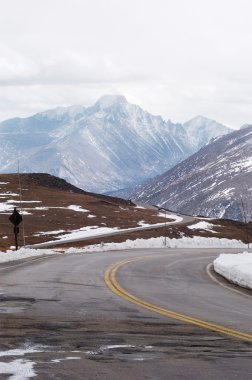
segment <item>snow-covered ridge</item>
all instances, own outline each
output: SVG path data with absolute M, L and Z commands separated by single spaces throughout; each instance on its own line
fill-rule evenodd
M 52 119 L 60 119 L 64 117 L 66 118 L 67 117 L 71 119 L 73 119 L 78 116 L 83 114 L 85 111 L 86 107 L 79 105 L 75 105 L 77 106 L 64 107 L 60 106 L 50 110 L 44 111 L 40 114 L 36 114 L 39 116 L 41 115 L 42 116 L 45 118 Z
M 80 106 L 60 107 L 37 114 L 27 118 L 17 118 L 0 123 L 0 159 L 1 169 L 3 173 L 17 172 L 17 161 L 19 157 L 21 172 L 45 172 L 58 176 L 83 189 L 100 193 L 107 193 L 131 187 L 149 178 L 160 174 L 183 160 L 202 146 L 208 143 L 211 138 L 230 131 L 227 127 L 221 126 L 215 122 L 202 117 L 184 124 L 175 124 L 166 121 L 145 111 L 138 106 L 130 103 L 121 95 L 105 95 L 92 106 L 88 107 Z

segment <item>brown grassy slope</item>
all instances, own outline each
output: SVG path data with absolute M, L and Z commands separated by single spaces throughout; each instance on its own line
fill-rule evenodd
M 58 178 L 47 174 L 21 174 L 20 178 L 22 191 L 23 211 L 28 214 L 23 216 L 23 221 L 20 226 L 19 243 L 23 246 L 23 226 L 26 245 L 57 239 L 57 234 L 52 231 L 62 230 L 66 233 L 87 226 L 130 228 L 139 226 L 139 222 L 143 221 L 150 224 L 159 223 L 164 223 L 164 218 L 158 216 L 158 211 L 154 210 L 137 208 L 129 201 L 86 192 L 77 188 Z M 188 236 L 223 237 L 243 240 L 245 242 L 247 238 L 247 231 L 242 223 L 222 220 L 210 222 L 216 225 L 217 234 L 210 233 L 203 230 L 191 230 L 185 226 L 171 226 L 164 228 L 130 233 L 126 235 L 103 238 L 94 238 L 84 242 L 69 244 L 73 247 L 102 242 L 119 242 L 127 239 L 146 238 L 164 236 L 179 238 L 182 234 Z M 20 210 L 19 195 L 13 196 L 12 193 L 19 194 L 19 185 L 18 174 L 1 174 L 0 179 L 0 204 L 9 202 L 12 207 L 17 206 Z M 0 211 L 0 250 L 7 250 L 14 242 L 13 228 L 8 219 L 12 211 L 7 212 Z M 71 205 L 76 205 L 90 211 L 83 213 L 66 208 Z M 30 201 L 38 203 L 25 203 Z
M 115 198 L 85 192 L 56 177 L 45 174 L 22 174 L 20 177 L 22 192 L 22 203 L 24 212 L 29 214 L 23 216 L 23 221 L 20 226 L 19 240 L 23 242 L 22 233 L 23 225 L 25 232 L 25 240 L 26 244 L 32 244 L 50 240 L 54 238 L 49 232 L 59 230 L 64 230 L 66 233 L 86 226 L 113 227 L 126 228 L 133 227 L 137 227 L 139 222 L 144 220 L 147 223 L 157 223 L 164 222 L 164 218 L 157 216 L 157 211 L 136 208 L 132 202 Z M 0 203 L 6 203 L 9 201 L 12 206 L 17 206 L 20 212 L 18 175 L 12 174 L 2 174 L 0 177 Z M 8 219 L 12 211 L 6 213 L 0 212 L 0 249 L 5 249 L 13 244 L 13 228 Z M 78 205 L 89 212 L 79 212 L 72 210 L 66 208 L 71 205 Z M 45 235 L 35 236 L 42 231 Z M 14 193 L 18 194 L 15 196 L 11 195 Z M 27 203 L 31 201 L 36 203 Z

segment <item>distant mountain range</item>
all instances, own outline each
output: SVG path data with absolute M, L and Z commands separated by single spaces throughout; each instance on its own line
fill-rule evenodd
M 212 120 L 199 116 L 184 124 L 175 124 L 170 121 L 166 122 L 159 116 L 154 116 L 135 105 L 131 104 L 122 96 L 106 95 L 100 99 L 91 107 L 76 106 L 68 107 L 61 107 L 33 115 L 27 118 L 15 118 L 0 123 L 0 164 L 2 173 L 12 173 L 17 171 L 19 159 L 21 172 L 44 172 L 58 176 L 83 189 L 103 193 L 110 193 L 117 190 L 134 186 L 149 178 L 162 173 L 188 157 L 217 136 L 229 133 L 230 129 Z
M 252 125 L 246 125 L 238 131 L 233 132 L 217 139 L 200 150 L 173 168 L 138 188 L 135 193 L 130 195 L 132 198 L 144 202 L 157 205 L 176 211 L 193 215 L 201 215 L 211 217 L 226 218 L 243 221 L 252 221 Z

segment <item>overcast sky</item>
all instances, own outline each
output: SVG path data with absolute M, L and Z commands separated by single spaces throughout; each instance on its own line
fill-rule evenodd
M 199 114 L 209 117 L 236 129 L 246 123 L 252 123 L 252 0 L 246 0 L 7 0 L 0 0 L 0 120 L 18 116 L 26 116 L 60 105 L 91 105 L 104 94 L 123 94 L 130 102 L 135 103 L 153 114 L 160 114 L 165 120 L 170 119 L 175 122 L 184 122 Z

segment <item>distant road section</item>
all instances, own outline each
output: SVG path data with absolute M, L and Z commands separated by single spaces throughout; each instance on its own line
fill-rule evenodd
M 58 240 L 41 243 L 29 246 L 26 248 L 42 248 L 55 246 L 60 245 L 66 243 L 72 243 L 80 241 L 84 241 L 89 240 L 93 238 L 99 238 L 120 235 L 127 234 L 133 232 L 156 229 L 157 228 L 164 228 L 164 226 L 178 225 L 190 223 L 196 220 L 194 217 L 181 215 L 177 215 L 173 213 L 171 214 L 167 213 L 167 219 L 174 219 L 174 221 L 169 221 L 145 226 L 141 226 L 133 228 L 115 230 L 111 229 L 105 229 L 108 230 L 104 233 L 105 228 L 91 229 L 93 230 L 75 232 L 68 234 L 64 235 Z

